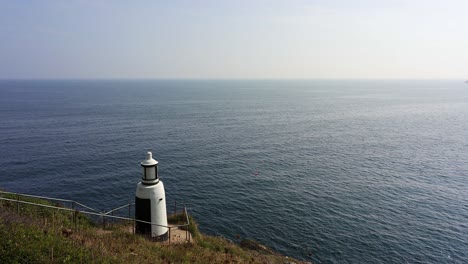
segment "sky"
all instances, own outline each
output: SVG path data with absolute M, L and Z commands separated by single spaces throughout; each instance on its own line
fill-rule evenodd
M 233 1 L 183 0 L 112 0 L 0 0 L 0 79 L 42 78 L 105 79 L 157 79 L 339 79 L 468 79 L 468 1 L 464 0 L 308 0 L 237 0 Z

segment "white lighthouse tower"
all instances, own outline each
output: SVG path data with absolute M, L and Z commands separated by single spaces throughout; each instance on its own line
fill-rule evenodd
M 137 184 L 135 204 L 135 219 L 140 221 L 151 222 L 152 224 L 144 223 L 136 221 L 136 234 L 142 234 L 149 235 L 153 238 L 159 240 L 168 240 L 168 235 L 166 205 L 165 192 L 163 182 L 159 180 L 157 166 L 159 162 L 152 158 L 152 153 L 148 151 L 146 159 L 141 162 L 141 166 L 143 167 L 143 176 L 141 181 Z

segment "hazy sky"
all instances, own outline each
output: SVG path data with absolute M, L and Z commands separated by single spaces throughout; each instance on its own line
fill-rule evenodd
M 204 1 L 150 0 L 146 1 L 64 0 L 0 0 L 0 78 L 430 78 L 468 78 L 468 0 L 335 0 L 283 1 L 263 0 Z

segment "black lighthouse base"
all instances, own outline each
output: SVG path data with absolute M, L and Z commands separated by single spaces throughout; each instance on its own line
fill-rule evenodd
M 135 230 L 136 234 L 149 235 L 151 235 L 151 225 L 148 223 L 144 223 L 140 222 L 138 221 L 143 221 L 147 222 L 151 222 L 151 203 L 150 199 L 143 199 L 136 197 L 135 200 L 135 220 L 140 220 L 135 222 Z
M 135 221 L 135 233 L 141 235 L 146 236 L 152 240 L 157 241 L 165 241 L 169 239 L 169 231 L 161 235 L 153 237 L 151 227 L 151 213 L 151 199 L 142 199 L 135 196 Z M 138 221 L 138 220 L 146 222 L 150 223 L 143 223 Z
M 169 238 L 169 232 L 167 232 L 159 236 L 153 237 L 151 237 L 151 240 L 160 242 L 165 241 L 167 241 Z

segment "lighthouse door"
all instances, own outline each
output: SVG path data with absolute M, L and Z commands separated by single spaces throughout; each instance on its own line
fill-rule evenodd
M 147 222 L 151 222 L 151 206 L 150 208 L 151 203 L 150 199 L 143 199 L 136 197 L 135 204 L 135 216 L 136 220 L 139 220 Z M 137 234 L 151 234 L 151 225 L 146 223 L 136 222 L 136 225 L 135 230 Z

